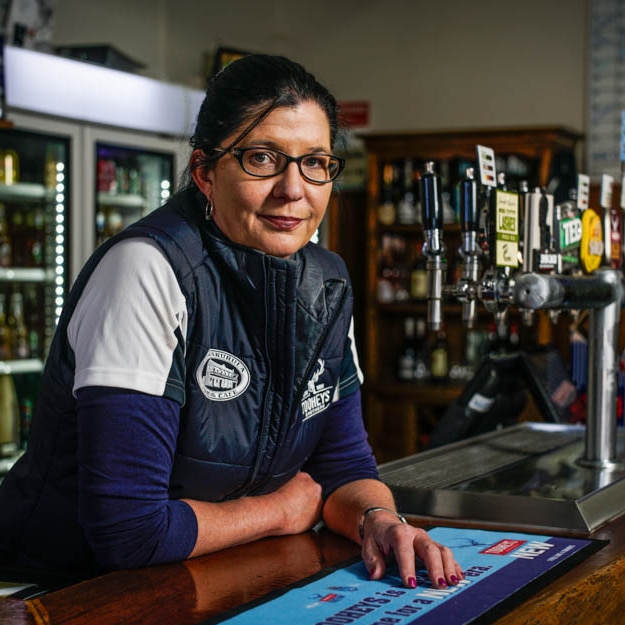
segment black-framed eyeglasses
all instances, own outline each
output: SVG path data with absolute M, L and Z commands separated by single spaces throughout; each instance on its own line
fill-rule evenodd
M 241 167 L 247 174 L 261 178 L 270 178 L 283 173 L 291 162 L 297 163 L 300 173 L 305 180 L 315 184 L 323 184 L 331 182 L 337 178 L 345 166 L 345 160 L 334 155 L 323 153 L 315 153 L 305 154 L 298 157 L 291 156 L 277 149 L 253 146 L 244 148 L 214 149 L 214 152 L 219 153 L 219 157 L 226 153 L 231 153 L 239 163 Z

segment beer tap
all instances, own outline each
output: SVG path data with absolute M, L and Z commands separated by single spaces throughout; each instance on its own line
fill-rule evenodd
M 436 174 L 434 162 L 426 162 L 425 170 L 420 179 L 420 189 L 424 235 L 423 253 L 426 258 L 427 282 L 427 312 L 428 323 L 432 330 L 440 329 L 442 322 L 442 301 L 446 270 L 446 249 L 443 239 L 443 206 L 441 192 L 440 177 Z
M 533 272 L 555 274 L 561 266 L 561 259 L 556 247 L 554 234 L 556 226 L 553 195 L 546 193 L 544 189 L 537 187 L 533 191 L 526 194 L 525 198 L 524 243 L 523 269 L 525 273 Z M 549 310 L 549 316 L 554 323 L 558 319 L 559 310 Z M 533 319 L 533 311 L 525 311 L 524 319 Z
M 482 250 L 478 241 L 479 208 L 477 200 L 477 187 L 473 168 L 468 168 L 463 179 L 458 184 L 462 240 L 459 254 L 463 260 L 463 273 L 456 287 L 456 297 L 462 304 L 462 321 L 467 328 L 473 328 L 476 320 L 476 307 L 477 285 L 479 279 L 480 261 Z
M 537 187 L 532 191 L 527 193 L 525 197 L 524 242 L 523 269 L 524 273 L 533 272 L 548 272 L 554 269 L 554 258 L 551 254 L 550 245 L 551 241 L 549 221 L 549 214 L 553 212 L 553 198 Z
M 603 259 L 604 249 L 604 244 L 603 231 L 601 223 L 601 219 L 594 209 L 590 207 L 590 177 L 584 174 L 578 174 L 578 206 L 581 214 L 582 232 L 582 236 L 580 244 L 580 264 L 584 273 L 591 274 L 600 267 Z
M 554 231 L 557 233 L 555 239 L 558 262 L 556 273 L 563 274 L 581 273 L 580 262 L 580 246 L 582 235 L 581 213 L 578 202 L 578 195 L 576 189 L 571 189 L 569 200 L 554 206 Z
M 604 220 L 604 249 L 605 257 L 604 264 L 614 269 L 621 269 L 623 260 L 622 255 L 622 219 L 621 210 L 614 205 L 613 198 L 613 192 L 614 180 L 612 176 L 605 174 L 602 177 L 600 199 Z
M 498 321 L 500 316 L 505 314 L 506 308 L 513 300 L 511 269 L 518 267 L 519 243 L 518 221 L 519 217 L 519 195 L 505 189 L 505 179 L 500 176 L 498 189 L 494 150 L 478 144 L 477 149 L 480 168 L 480 179 L 484 189 L 483 211 L 485 211 L 486 245 L 489 266 L 478 285 L 478 296 L 487 310 L 494 313 Z
M 610 227 L 612 254 L 608 258 L 601 239 L 601 219 L 588 206 L 589 177 L 579 174 L 576 201 L 554 206 L 554 197 L 543 189 L 523 190 L 523 198 L 505 187 L 505 178 L 496 174 L 494 150 L 477 145 L 480 181 L 479 193 L 471 169 L 459 186 L 462 241 L 459 252 L 465 263 L 462 276 L 456 285 L 445 286 L 445 246 L 443 242 L 443 212 L 439 179 L 429 162 L 420 182 L 428 277 L 428 319 L 432 328 L 439 328 L 442 322 L 442 300 L 444 294 L 460 300 L 463 306 L 463 322 L 470 327 L 475 320 L 477 299 L 494 315 L 499 327 L 505 325 L 510 306 L 515 306 L 530 318 L 538 310 L 544 310 L 552 317 L 563 311 L 589 310 L 588 409 L 585 452 L 578 462 L 583 466 L 600 469 L 625 466 L 616 451 L 616 382 L 619 329 L 621 310 L 625 303 L 625 284 L 615 250 L 620 239 L 615 214 L 609 215 L 610 204 L 605 200 L 601 203 L 608 213 L 604 222 Z M 457 402 L 463 416 L 464 435 L 473 431 L 470 426 L 479 420 L 473 399 L 477 394 L 484 395 L 485 386 L 495 373 L 523 377 L 547 420 L 558 422 L 562 418 L 526 355 L 520 352 L 490 354 L 483 360 Z M 520 210 L 523 214 L 523 248 L 519 239 Z M 485 259 L 486 270 L 479 276 L 481 260 Z
M 555 225 L 558 229 L 559 242 L 557 263 L 553 270 L 545 271 L 545 262 L 539 262 L 537 266 L 524 266 L 526 272 L 515 280 L 515 303 L 524 310 L 566 310 L 575 315 L 581 310 L 587 310 L 589 315 L 588 350 L 588 406 L 584 455 L 577 462 L 583 466 L 600 469 L 610 469 L 622 465 L 616 450 L 616 408 L 619 325 L 625 290 L 622 273 L 609 263 L 610 254 L 601 242 L 601 220 L 589 206 L 589 177 L 579 173 L 577 189 L 571 201 L 555 208 Z M 605 177 L 602 181 L 602 206 L 608 214 L 604 214 L 604 223 L 609 234 L 614 224 L 609 221 L 611 181 Z M 613 234 L 612 243 L 620 241 Z

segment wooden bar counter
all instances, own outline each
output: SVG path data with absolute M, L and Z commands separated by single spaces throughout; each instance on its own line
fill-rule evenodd
M 0 599 L 0 625 L 194 625 L 274 591 L 279 590 L 357 555 L 359 550 L 356 545 L 325 530 L 293 536 L 266 539 L 181 563 L 112 573 L 27 600 L 10 598 Z M 496 621 L 496 625 L 621 625 L 625 622 L 625 514 L 593 532 L 590 537 L 611 541 L 605 547 L 557 579 L 519 606 Z M 414 525 L 432 525 L 432 519 L 409 517 Z M 450 525 L 477 526 L 472 523 L 449 522 Z M 438 519 L 435 524 L 446 525 Z

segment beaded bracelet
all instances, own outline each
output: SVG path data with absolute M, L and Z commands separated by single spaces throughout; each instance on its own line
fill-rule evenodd
M 360 521 L 358 529 L 361 540 L 364 538 L 364 526 L 367 516 L 372 513 L 378 511 L 385 511 L 390 513 L 396 516 L 402 523 L 407 524 L 407 520 L 401 515 L 395 511 L 384 507 L 371 507 L 364 511 Z

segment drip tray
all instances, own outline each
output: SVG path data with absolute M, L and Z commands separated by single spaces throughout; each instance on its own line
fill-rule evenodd
M 576 461 L 585 455 L 585 427 L 557 424 L 524 423 L 380 465 L 380 477 L 392 489 L 399 510 L 403 513 L 452 519 L 475 520 L 514 527 L 589 532 L 625 511 L 625 468 L 620 463 L 615 467 L 596 469 L 582 466 Z M 619 430 L 617 437 L 617 457 L 625 456 L 625 439 Z

